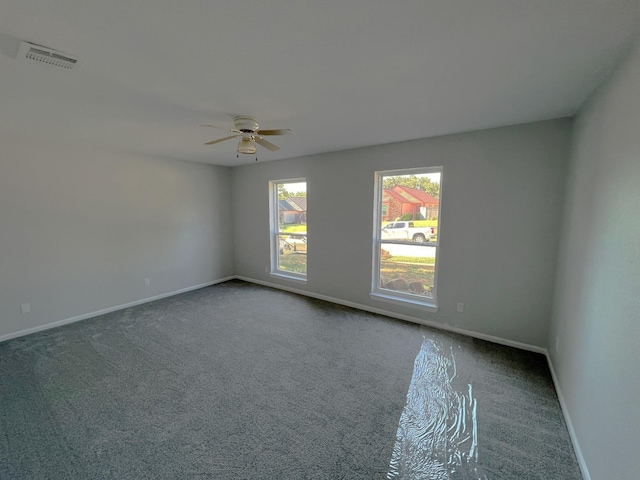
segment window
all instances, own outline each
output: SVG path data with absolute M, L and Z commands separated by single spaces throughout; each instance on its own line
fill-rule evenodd
M 432 307 L 437 307 L 437 264 L 440 235 L 439 229 L 441 200 L 442 166 L 428 168 L 375 172 L 374 238 L 372 289 L 372 296 L 387 300 L 414 303 Z
M 270 182 L 270 190 L 271 248 L 271 273 L 274 274 L 305 281 L 307 272 L 307 207 L 306 184 L 305 178 Z

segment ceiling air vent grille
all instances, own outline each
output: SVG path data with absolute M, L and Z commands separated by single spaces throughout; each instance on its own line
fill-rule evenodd
M 40 63 L 56 67 L 67 69 L 71 69 L 78 65 L 78 59 L 61 52 L 42 46 L 26 42 L 22 42 L 19 49 L 18 58 L 25 58 Z

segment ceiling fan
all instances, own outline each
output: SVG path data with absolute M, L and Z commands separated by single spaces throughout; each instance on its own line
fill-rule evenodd
M 230 129 L 213 125 L 202 125 L 202 126 L 222 129 L 227 130 L 233 133 L 232 135 L 205 143 L 205 145 L 211 145 L 231 139 L 238 139 L 237 154 L 255 154 L 257 150 L 256 145 L 257 144 L 271 151 L 278 151 L 279 147 L 264 139 L 263 136 L 282 135 L 293 134 L 293 131 L 289 129 L 269 129 L 271 130 L 259 129 L 257 118 L 246 116 L 236 116 L 234 119 L 234 128 Z

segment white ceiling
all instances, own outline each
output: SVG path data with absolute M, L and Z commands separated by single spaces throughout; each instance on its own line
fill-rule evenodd
M 282 148 L 277 153 L 259 149 L 258 160 L 264 161 L 573 115 L 633 41 L 640 19 L 639 0 L 301 0 L 240 0 L 225 3 L 208 0 L 0 0 L 0 132 L 14 136 L 43 138 L 160 157 L 228 165 L 253 163 L 253 155 L 236 159 L 234 140 L 208 147 L 202 144 L 226 133 L 198 126 L 206 122 L 231 126 L 234 114 L 257 115 L 263 128 L 292 128 L 296 135 L 268 138 Z M 82 64 L 70 72 L 15 59 L 20 39 L 40 44 L 80 57 Z

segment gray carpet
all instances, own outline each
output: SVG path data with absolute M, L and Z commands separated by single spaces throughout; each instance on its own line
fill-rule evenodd
M 0 479 L 378 479 L 388 478 L 468 479 L 581 479 L 544 357 L 238 281 L 233 281 L 1 343 L 0 348 Z M 457 432 L 441 435 L 442 441 L 428 441 L 445 422 L 457 425 Z M 407 420 L 417 425 L 421 401 L 429 412 L 423 427 L 409 429 Z M 442 352 L 437 379 L 428 372 L 435 363 L 429 352 Z M 429 471 L 415 465 L 429 457 Z M 442 396 L 419 392 L 433 392 L 442 385 Z

